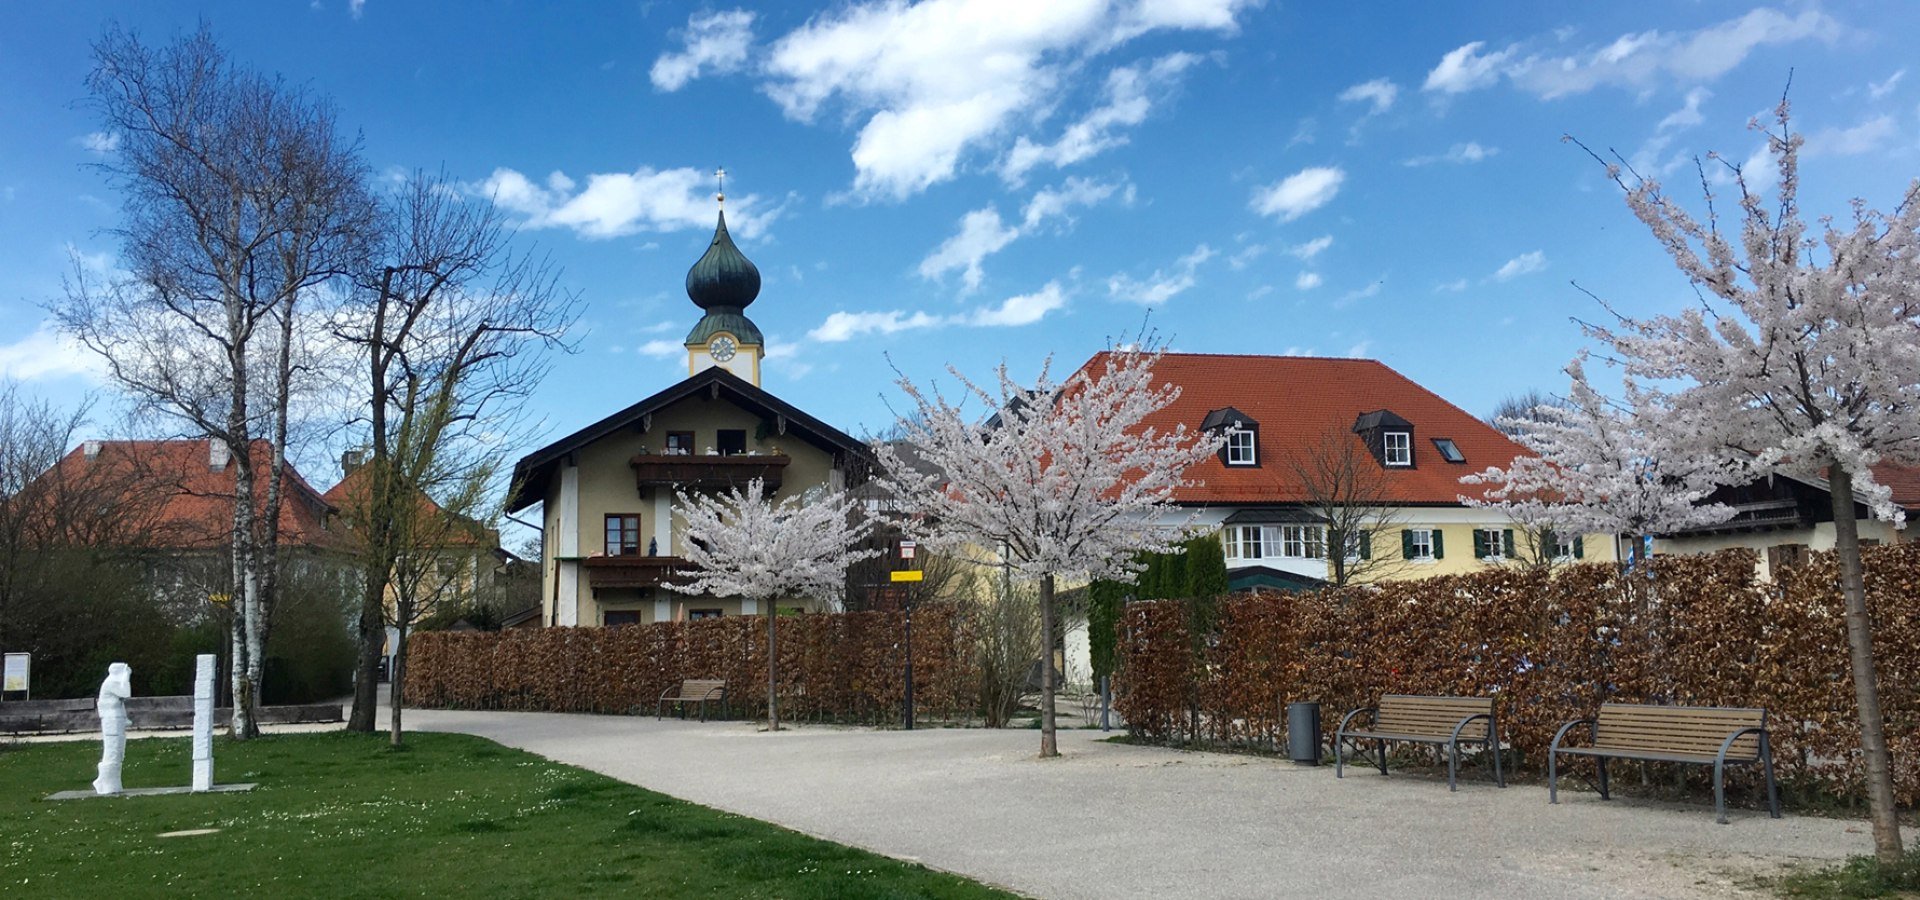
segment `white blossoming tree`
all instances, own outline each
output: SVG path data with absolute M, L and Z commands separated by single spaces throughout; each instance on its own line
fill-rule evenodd
M 1766 133 L 1779 182 L 1770 199 L 1753 189 L 1738 168 L 1730 167 L 1739 196 L 1739 228 L 1723 231 L 1705 178 L 1706 214 L 1699 219 L 1669 198 L 1658 183 L 1608 167 L 1632 210 L 1695 288 L 1701 302 L 1681 314 L 1637 319 L 1615 313 L 1613 324 L 1585 326 L 1642 384 L 1660 385 L 1671 452 L 1724 456 L 1756 474 L 1776 472 L 1824 478 L 1831 497 L 1876 854 L 1885 863 L 1899 862 L 1902 852 L 1889 751 L 1884 736 L 1855 509 L 1857 496 L 1881 519 L 1904 524 L 1887 488 L 1875 482 L 1870 467 L 1879 462 L 1920 465 L 1920 231 L 1920 181 L 1912 182 L 1889 214 L 1854 200 L 1851 217 L 1806 222 L 1798 205 L 1800 135 L 1792 132 L 1788 104 L 1783 98 Z
M 777 601 L 797 598 L 838 599 L 844 592 L 847 567 L 879 552 L 855 548 L 874 524 L 858 512 L 856 503 L 840 491 L 816 490 L 775 500 L 767 495 L 763 481 L 755 478 L 746 487 L 715 494 L 676 492 L 680 513 L 687 524 L 682 553 L 693 567 L 682 581 L 668 583 L 667 588 L 683 593 L 754 600 L 767 620 L 768 698 L 769 730 L 779 731 L 777 704 Z
M 1733 509 L 1707 500 L 1717 487 L 1738 477 L 1738 468 L 1722 454 L 1692 454 L 1670 445 L 1665 408 L 1630 378 L 1623 379 L 1623 399 L 1617 402 L 1595 389 L 1587 379 L 1584 355 L 1566 366 L 1572 384 L 1562 402 L 1540 404 L 1522 418 L 1508 417 L 1499 424 L 1535 455 L 1518 457 L 1506 468 L 1494 467 L 1462 477 L 1462 483 L 1489 486 L 1480 496 L 1461 495 L 1466 504 L 1499 509 L 1524 526 L 1561 533 L 1598 533 L 1636 537 L 1716 524 L 1731 518 Z
M 1130 347 L 1101 353 L 1062 384 L 1051 380 L 1046 366 L 1033 386 L 1016 383 L 1003 363 L 996 371 L 997 384 L 986 388 L 949 369 L 964 388 L 959 403 L 903 377 L 897 383 L 913 404 L 897 427 L 919 460 L 908 466 L 892 445 L 880 447 L 881 483 L 903 515 L 903 526 L 930 549 L 968 557 L 965 547 L 990 553 L 1010 578 L 1039 583 L 1042 651 L 1041 757 L 1058 756 L 1054 703 L 1056 680 L 1051 654 L 1055 630 L 1055 579 L 1129 578 L 1136 572 L 1135 557 L 1141 551 L 1170 552 L 1187 529 L 1167 523 L 1177 516 L 1171 502 L 1189 467 L 1218 450 L 1220 437 L 1198 433 L 1179 423 L 1164 429 L 1146 421 L 1178 398 L 1179 388 L 1152 378 L 1159 351 Z

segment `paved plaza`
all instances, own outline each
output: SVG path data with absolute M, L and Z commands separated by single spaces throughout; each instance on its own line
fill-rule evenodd
M 1731 826 L 1715 825 L 1710 805 L 1673 806 L 1572 792 L 1550 807 L 1543 787 L 1517 785 L 1504 790 L 1466 776 L 1457 795 L 1430 778 L 1354 771 L 1337 781 L 1330 768 L 1304 768 L 1270 759 L 1102 743 L 1097 731 L 1062 731 L 1063 759 L 1037 761 L 1037 732 L 1026 730 L 926 729 L 911 732 L 805 726 L 771 735 L 746 722 L 698 723 L 636 717 L 422 710 L 408 712 L 409 727 L 471 733 L 692 801 L 1048 898 L 1177 897 L 1675 897 L 1748 895 L 1750 877 L 1792 861 L 1836 859 L 1871 848 L 1864 823 L 1799 816 L 1773 821 L 1756 811 L 1735 811 Z

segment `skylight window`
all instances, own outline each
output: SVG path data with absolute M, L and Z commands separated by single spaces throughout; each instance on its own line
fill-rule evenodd
M 1433 438 L 1432 442 L 1443 459 L 1450 463 L 1465 463 L 1465 457 L 1451 438 Z

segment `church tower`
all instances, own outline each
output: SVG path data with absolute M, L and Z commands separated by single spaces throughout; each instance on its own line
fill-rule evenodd
M 758 387 L 761 383 L 761 362 L 764 357 L 764 338 L 755 324 L 745 315 L 744 309 L 756 299 L 762 281 L 756 266 L 739 251 L 729 235 L 724 216 L 724 192 L 717 196 L 722 205 L 710 247 L 688 272 L 685 283 L 689 299 L 705 313 L 686 337 L 690 376 L 710 367 L 721 367 Z

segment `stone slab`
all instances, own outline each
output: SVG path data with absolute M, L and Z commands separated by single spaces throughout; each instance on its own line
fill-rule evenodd
M 62 791 L 49 795 L 46 799 L 52 801 L 87 799 L 101 797 L 127 797 L 158 796 L 197 793 L 214 793 L 245 792 L 253 790 L 257 787 L 257 783 L 216 784 L 206 791 L 196 792 L 189 786 L 176 786 L 126 789 L 116 794 L 100 795 L 91 790 L 74 790 Z

